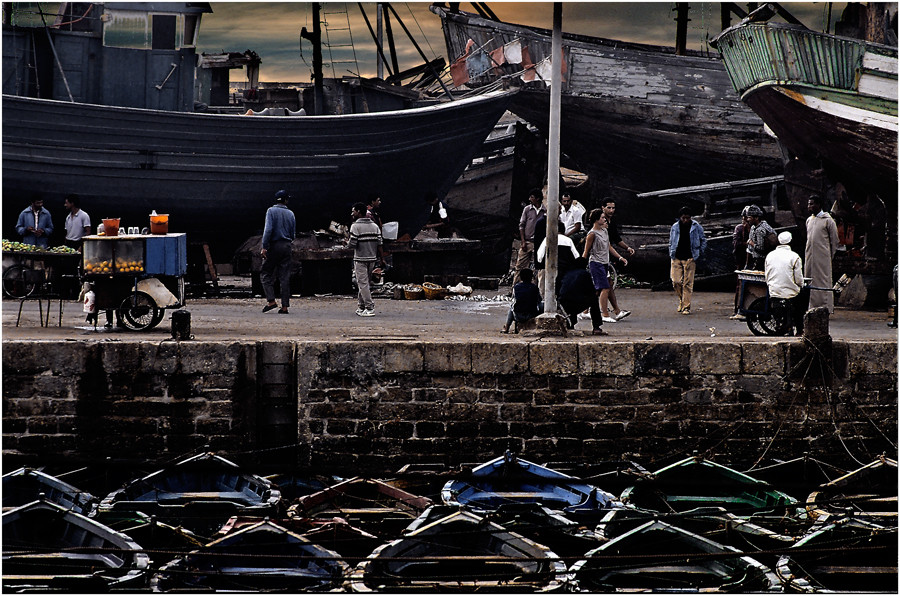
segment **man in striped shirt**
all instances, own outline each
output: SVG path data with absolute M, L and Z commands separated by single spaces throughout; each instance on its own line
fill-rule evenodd
M 358 288 L 358 304 L 357 315 L 366 317 L 375 316 L 374 305 L 370 289 L 370 279 L 376 264 L 383 261 L 381 230 L 375 222 L 367 216 L 367 206 L 359 201 L 352 206 L 351 214 L 353 221 L 350 228 L 350 238 L 348 247 L 354 249 L 354 271 Z

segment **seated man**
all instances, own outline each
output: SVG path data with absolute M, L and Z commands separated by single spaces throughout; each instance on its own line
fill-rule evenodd
M 809 298 L 809 289 L 804 286 L 802 263 L 798 254 L 792 251 L 789 245 L 792 239 L 791 233 L 785 231 L 778 235 L 779 246 L 765 257 L 765 275 L 770 297 L 784 300 L 789 304 L 790 323 L 796 330 L 796 335 L 803 335 L 803 318 L 807 309 Z
M 582 256 L 575 260 L 574 267 L 566 273 L 562 280 L 559 295 L 558 304 L 565 312 L 568 319 L 570 328 L 574 328 L 577 323 L 577 314 L 589 307 L 594 335 L 608 335 L 602 328 L 602 315 L 591 275 L 586 268 L 588 260 Z
M 539 290 L 536 285 L 532 283 L 534 272 L 530 269 L 524 269 L 519 272 L 521 281 L 513 287 L 513 301 L 511 305 L 506 323 L 503 329 L 503 333 L 508 333 L 510 325 L 514 325 L 514 333 L 518 333 L 519 329 L 518 324 L 526 322 L 536 317 L 543 312 L 543 304 Z

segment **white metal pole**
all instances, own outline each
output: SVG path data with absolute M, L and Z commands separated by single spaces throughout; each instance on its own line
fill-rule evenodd
M 545 283 L 543 294 L 545 307 L 544 312 L 553 315 L 558 310 L 555 292 L 557 273 L 559 202 L 560 107 L 561 103 L 561 69 L 562 51 L 561 40 L 562 18 L 562 2 L 553 2 L 553 31 L 552 36 L 550 108 L 548 164 L 547 171 L 548 179 L 546 251 L 545 258 Z

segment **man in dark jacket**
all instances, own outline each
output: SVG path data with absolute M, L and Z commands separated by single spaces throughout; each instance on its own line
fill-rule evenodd
M 280 285 L 281 307 L 278 314 L 288 314 L 291 293 L 290 286 L 292 243 L 296 233 L 296 225 L 294 213 L 286 206 L 291 195 L 285 190 L 279 190 L 275 196 L 276 204 L 267 210 L 262 241 L 261 257 L 265 260 L 261 272 L 261 282 L 267 298 L 267 304 L 263 309 L 263 313 L 277 308 L 274 286 L 276 275 Z

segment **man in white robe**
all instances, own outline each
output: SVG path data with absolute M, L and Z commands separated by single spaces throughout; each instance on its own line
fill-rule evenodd
M 826 306 L 832 314 L 834 310 L 834 296 L 831 289 L 833 285 L 832 272 L 832 260 L 837 249 L 839 240 L 836 224 L 830 214 L 823 209 L 822 198 L 818 195 L 814 194 L 809 197 L 808 204 L 810 215 L 806 222 L 807 238 L 804 263 L 804 273 L 806 277 L 811 278 L 811 287 L 809 305 L 810 309 L 821 306 Z M 814 288 L 827 288 L 827 290 L 818 290 Z

